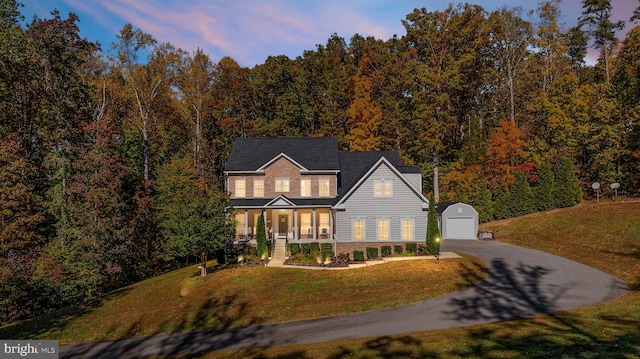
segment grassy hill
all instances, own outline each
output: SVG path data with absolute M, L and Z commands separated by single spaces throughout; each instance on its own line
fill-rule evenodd
M 241 267 L 218 270 L 204 278 L 198 277 L 199 269 L 194 266 L 146 280 L 113 292 L 97 301 L 81 306 L 66 309 L 0 328 L 0 338 L 41 339 L 56 339 L 63 343 L 127 337 L 161 333 L 183 332 L 210 329 L 218 329 L 335 315 L 401 305 L 440 296 L 471 285 L 485 276 L 487 268 L 478 258 L 467 256 L 461 259 L 442 260 L 438 263 L 434 260 L 422 260 L 394 262 L 357 269 L 330 271 L 259 267 Z

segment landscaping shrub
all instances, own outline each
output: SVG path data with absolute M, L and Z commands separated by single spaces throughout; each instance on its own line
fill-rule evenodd
M 331 261 L 333 258 L 333 251 L 331 250 L 327 251 L 322 251 L 322 259 L 323 263 L 327 264 L 327 261 Z
M 417 243 L 407 243 L 406 246 L 406 252 L 408 252 L 414 254 L 416 253 L 417 249 Z
M 321 251 L 324 252 L 328 252 L 333 251 L 333 247 L 331 243 L 321 243 Z
M 377 259 L 378 257 L 378 248 L 376 247 L 366 247 L 367 257 L 369 259 Z
M 257 256 L 257 248 L 255 247 L 246 247 L 243 252 L 244 252 L 243 254 L 251 256 Z
M 394 248 L 394 254 L 395 254 L 399 255 L 403 253 L 403 247 L 400 245 L 395 245 Z
M 315 242 L 311 242 L 313 243 L 310 243 L 310 248 L 311 252 L 320 252 L 320 247 L 319 243 Z
M 310 243 L 302 243 L 301 246 L 301 252 L 304 254 L 311 254 L 311 248 Z
M 391 246 L 381 246 L 381 253 L 382 257 L 387 257 L 391 256 Z
M 354 251 L 353 254 L 354 261 L 364 261 L 364 252 L 362 251 Z
M 301 253 L 300 243 L 289 243 L 289 248 L 290 256 L 294 256 L 300 253 Z
M 350 261 L 350 257 L 349 253 L 340 253 L 339 255 L 338 253 L 337 262 L 340 263 L 347 263 Z

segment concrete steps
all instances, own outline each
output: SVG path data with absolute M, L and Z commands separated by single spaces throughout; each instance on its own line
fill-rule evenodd
M 280 239 L 276 241 L 276 242 L 274 250 L 272 254 L 271 260 L 269 262 L 268 266 L 278 266 L 283 264 L 286 258 L 286 240 L 284 239 Z

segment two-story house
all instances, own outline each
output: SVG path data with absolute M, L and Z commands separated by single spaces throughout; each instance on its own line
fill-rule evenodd
M 398 151 L 359 152 L 339 152 L 337 139 L 332 137 L 308 138 L 240 138 L 235 141 L 225 169 L 225 186 L 231 197 L 230 204 L 236 211 L 236 239 L 254 239 L 259 215 L 264 214 L 267 231 L 274 239 L 303 242 L 332 242 L 337 253 L 346 252 L 385 245 L 403 245 L 410 241 L 423 242 L 426 236 L 426 229 L 428 202 L 422 193 L 421 169 L 417 166 L 405 166 Z

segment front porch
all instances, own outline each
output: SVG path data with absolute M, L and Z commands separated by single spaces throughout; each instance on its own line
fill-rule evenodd
M 331 242 L 335 239 L 334 220 L 334 215 L 329 207 L 320 207 L 318 208 L 304 208 L 288 209 L 266 208 L 255 209 L 245 208 L 237 208 L 236 217 L 236 229 L 234 237 L 235 240 L 248 240 L 252 241 L 256 240 L 258 217 L 263 213 L 265 220 L 265 230 L 267 234 L 267 240 L 274 239 L 284 239 L 288 241 L 309 242 Z

